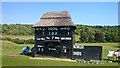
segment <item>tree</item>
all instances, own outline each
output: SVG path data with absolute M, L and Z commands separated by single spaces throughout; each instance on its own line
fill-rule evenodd
M 86 31 L 85 33 L 84 29 L 82 32 L 81 30 L 80 37 L 80 41 L 83 42 L 89 42 L 89 37 L 87 33 Z
M 96 42 L 105 42 L 104 37 L 105 39 L 104 33 L 102 32 L 96 32 L 95 37 Z
M 106 42 L 112 42 L 112 37 L 109 32 L 109 35 L 107 32 L 105 35 Z
M 95 42 L 95 38 L 93 34 L 89 34 L 89 42 L 91 43 Z

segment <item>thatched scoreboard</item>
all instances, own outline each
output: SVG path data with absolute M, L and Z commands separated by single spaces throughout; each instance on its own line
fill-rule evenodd
M 35 40 L 34 49 L 35 47 L 34 51 L 34 55 L 39 54 L 37 55 L 46 56 L 62 57 L 69 58 L 75 58 L 75 56 L 73 54 L 74 46 L 73 48 L 74 44 L 74 34 L 76 27 L 73 23 L 71 19 L 71 17 L 67 11 L 61 11 L 57 12 L 48 12 L 44 14 L 43 15 L 40 19 L 40 21 L 34 25 L 33 26 L 34 30 L 35 28 Z
M 72 58 L 72 51 L 74 43 L 74 31 L 76 27 L 73 23 L 69 14 L 67 11 L 60 11 L 58 12 L 50 12 L 46 13 L 41 17 L 39 22 L 37 24 L 33 25 L 33 27 L 35 30 L 35 53 L 41 55 L 48 56 L 63 57 Z

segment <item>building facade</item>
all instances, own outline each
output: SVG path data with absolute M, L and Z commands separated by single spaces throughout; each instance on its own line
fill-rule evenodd
M 40 19 L 40 20 L 37 24 L 33 25 L 33 27 L 35 30 L 35 45 L 34 43 L 35 50 L 35 54 L 41 55 L 42 56 L 46 56 L 61 57 L 72 58 L 73 47 L 74 43 L 74 31 L 76 28 L 76 27 L 73 23 L 71 19 L 71 17 L 67 11 L 59 11 L 55 12 L 48 12 L 44 14 L 43 15 Z

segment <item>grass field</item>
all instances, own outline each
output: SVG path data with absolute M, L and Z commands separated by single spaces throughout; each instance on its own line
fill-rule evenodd
M 21 55 L 16 57 L 11 57 L 6 55 L 13 53 L 18 54 L 20 53 L 22 48 L 27 45 L 31 47 L 33 47 L 33 44 L 18 44 L 8 41 L 0 41 L 1 44 L 2 42 L 2 55 L 0 52 L 0 56 L 2 56 L 2 66 L 118 66 L 118 63 L 106 63 L 108 62 L 104 61 L 103 60 L 104 64 L 86 64 L 73 62 L 67 61 L 50 60 L 36 59 L 30 59 L 30 58 L 29 56 L 25 56 Z M 77 44 L 86 46 L 90 45 L 88 46 L 102 46 L 103 48 L 103 52 L 102 57 L 103 59 L 107 59 L 107 57 L 108 51 L 112 49 L 113 50 L 118 50 L 116 49 L 120 48 L 120 46 L 118 46 L 118 43 L 75 43 Z M 22 39 L 27 39 L 25 40 L 30 39 L 35 37 L 33 36 L 18 36 L 6 35 L 1 36 L 4 37 L 9 37 L 13 39 L 17 38 Z M 77 36 L 75 36 L 76 40 L 79 40 L 79 37 Z
M 31 58 L 29 56 L 25 56 L 21 55 L 16 57 L 11 57 L 6 55 L 8 54 L 15 53 L 15 54 L 19 54 L 21 51 L 22 47 L 27 46 L 25 45 L 29 45 L 31 47 L 34 45 L 32 44 L 25 44 L 21 45 L 23 44 L 18 44 L 8 41 L 0 41 L 0 43 L 2 43 L 2 65 L 5 66 L 118 66 L 118 63 L 108 63 L 105 61 L 104 60 L 104 64 L 86 64 L 73 62 L 67 61 L 50 60 L 33 59 L 29 59 Z M 87 45 L 96 46 L 103 46 L 103 59 L 106 59 L 107 57 L 108 50 L 112 49 L 115 50 L 119 48 L 118 45 L 118 43 L 82 43 L 80 44 L 79 42 L 78 44 L 82 45 L 86 45 L 87 47 Z
M 4 37 L 8 37 L 12 39 L 16 39 L 16 38 L 28 40 L 26 39 L 33 39 L 35 37 L 33 36 L 21 36 L 9 35 L 2 35 L 3 39 Z

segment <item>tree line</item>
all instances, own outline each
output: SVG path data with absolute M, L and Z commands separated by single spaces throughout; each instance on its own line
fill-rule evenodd
M 77 29 L 75 30 L 75 34 L 80 36 L 78 41 L 76 42 L 81 42 L 85 43 L 89 42 L 93 43 L 91 42 L 120 42 L 119 38 L 120 40 L 119 26 L 91 26 L 81 25 L 77 25 Z
M 80 39 L 75 41 L 78 42 L 85 43 L 89 43 L 90 41 L 90 43 L 95 42 L 120 42 L 119 38 L 120 40 L 120 37 L 119 26 L 95 26 L 81 25 L 76 25 L 77 28 L 75 29 L 75 33 L 79 38 Z M 33 30 L 32 25 L 24 24 L 0 24 L 1 27 L 2 25 L 2 31 L 1 31 L 3 35 L 26 35 L 26 36 L 30 35 L 34 35 L 34 28 Z
M 32 25 L 22 24 L 2 24 L 2 34 L 5 35 L 27 35 L 25 36 L 30 35 L 34 35 L 34 28 L 33 30 Z

